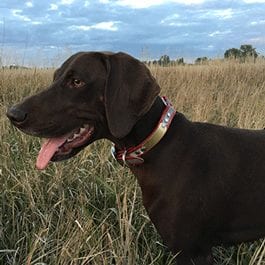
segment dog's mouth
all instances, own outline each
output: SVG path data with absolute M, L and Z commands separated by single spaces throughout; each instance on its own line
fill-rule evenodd
M 66 159 L 74 155 L 84 146 L 88 145 L 93 135 L 94 131 L 94 126 L 86 124 L 81 127 L 72 131 L 72 132 L 60 137 L 54 138 L 45 139 L 39 152 L 36 163 L 36 167 L 40 170 L 45 169 L 50 161 L 57 161 Z

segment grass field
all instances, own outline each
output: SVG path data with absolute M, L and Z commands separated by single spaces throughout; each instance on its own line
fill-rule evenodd
M 40 172 L 35 169 L 35 161 L 40 145 L 39 139 L 22 134 L 11 126 L 5 116 L 6 107 L 47 86 L 52 80 L 52 70 L 16 70 L 0 69 L 0 130 L 1 134 L 0 153 L 0 265 L 83 265 L 87 264 L 104 265 L 114 264 L 119 265 L 173 265 L 173 258 L 167 251 L 149 219 L 142 205 L 140 190 L 135 179 L 128 170 L 121 167 L 112 158 L 109 151 L 110 142 L 100 141 L 93 144 L 75 158 L 62 163 L 51 164 L 46 171 Z M 254 64 L 241 64 L 230 62 L 205 65 L 165 67 L 151 67 L 152 72 L 161 86 L 163 94 L 168 96 L 178 111 L 183 112 L 189 119 L 227 125 L 232 127 L 257 128 L 265 128 L 265 61 Z M 216 264 L 247 265 L 265 265 L 265 239 L 254 243 L 241 245 L 229 248 L 218 247 L 214 249 Z

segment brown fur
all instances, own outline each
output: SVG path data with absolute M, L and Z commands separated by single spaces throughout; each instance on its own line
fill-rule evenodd
M 211 247 L 221 244 L 230 245 L 262 238 L 265 234 L 265 130 L 255 130 L 234 129 L 206 123 L 190 122 L 181 113 L 177 113 L 165 137 L 150 151 L 144 155 L 145 163 L 131 169 L 137 178 L 142 190 L 144 205 L 152 221 L 168 247 L 174 253 L 180 252 L 177 264 L 185 265 L 194 264 L 201 265 L 212 264 Z M 92 52 L 88 53 L 83 52 L 72 56 L 56 71 L 54 81 L 49 88 L 10 108 L 7 114 L 13 124 L 26 133 L 41 137 L 54 137 L 63 135 L 85 123 L 93 124 L 95 131 L 93 136 L 86 145 L 100 138 L 107 138 L 122 148 L 136 145 L 149 135 L 157 123 L 164 108 L 162 101 L 158 96 L 160 88 L 144 64 L 124 53 L 117 54 Z M 80 88 L 73 88 L 70 81 L 74 78 L 78 78 L 86 84 Z M 82 149 L 84 145 L 62 159 L 73 156 Z

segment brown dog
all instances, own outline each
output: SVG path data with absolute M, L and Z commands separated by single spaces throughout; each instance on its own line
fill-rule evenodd
M 234 129 L 205 123 L 191 122 L 179 113 L 175 113 L 171 105 L 165 100 L 159 97 L 160 88 L 144 64 L 124 53 L 81 52 L 70 57 L 55 73 L 53 82 L 50 87 L 14 106 L 8 110 L 7 115 L 14 125 L 24 132 L 35 136 L 47 138 L 38 156 L 37 165 L 39 169 L 45 168 L 50 160 L 55 161 L 66 159 L 76 154 L 87 145 L 100 138 L 107 138 L 117 146 L 113 152 L 118 161 L 128 165 L 137 178 L 142 190 L 144 205 L 152 221 L 168 247 L 174 253 L 180 252 L 177 263 L 183 265 L 194 264 L 199 265 L 212 264 L 211 250 L 212 246 L 223 244 L 233 244 L 258 239 L 265 236 L 265 131 Z

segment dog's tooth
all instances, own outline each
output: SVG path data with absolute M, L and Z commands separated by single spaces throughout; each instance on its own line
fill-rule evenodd
M 75 132 L 73 139 L 74 139 L 78 137 L 79 137 L 79 132 L 77 135 Z
M 92 133 L 94 129 L 94 127 L 90 127 L 89 129 L 89 133 Z
M 84 128 L 80 128 L 80 134 L 81 134 L 87 130 Z

